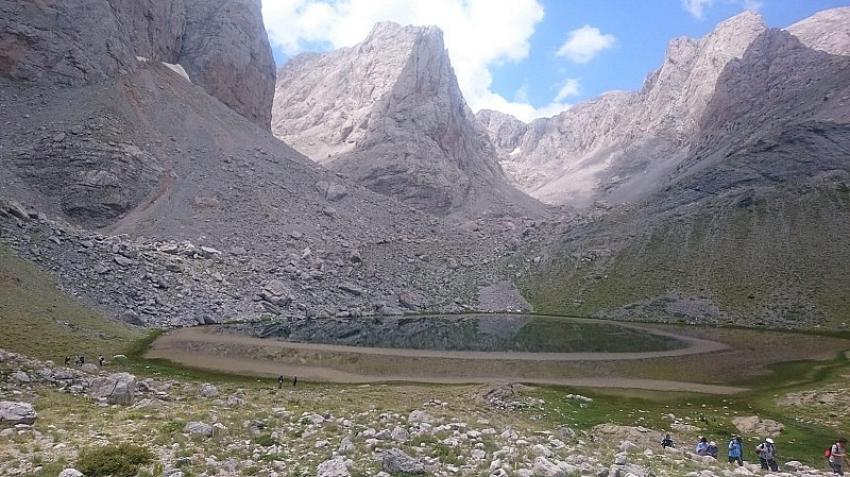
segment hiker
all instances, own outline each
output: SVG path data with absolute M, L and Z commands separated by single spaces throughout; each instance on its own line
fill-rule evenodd
M 104 356 L 101 354 L 99 354 L 98 357 L 98 363 L 99 367 L 103 367 L 105 362 Z
M 719 450 L 716 442 L 715 441 L 711 441 L 708 445 L 706 452 L 707 455 L 715 459 L 717 459 L 718 453 Z
M 728 461 L 730 464 L 735 463 L 742 467 L 743 465 L 743 445 L 742 440 L 740 436 L 735 436 L 728 442 Z
M 285 379 L 283 375 L 279 375 L 277 379 L 278 387 L 278 389 L 281 389 L 284 383 Z
M 292 385 L 292 387 L 296 387 L 298 380 L 297 376 L 293 376 Z
M 64 360 L 64 363 L 65 367 L 69 367 L 71 361 L 71 357 L 70 356 L 66 356 Z
M 708 455 L 707 451 L 709 446 L 707 438 L 701 436 L 698 443 L 696 445 L 695 449 L 695 453 L 700 456 L 704 456 Z
M 778 465 L 775 459 L 776 455 L 776 450 L 774 440 L 771 438 L 767 438 L 755 448 L 759 458 L 762 470 L 778 471 Z
M 85 359 L 84 355 L 80 355 L 79 358 L 79 362 L 80 366 L 83 366 L 85 363 Z
M 846 458 L 846 448 L 847 438 L 841 438 L 833 444 L 829 450 L 828 460 L 834 475 L 843 476 L 843 468 Z
M 661 444 L 662 448 L 668 448 L 666 447 L 675 448 L 674 442 L 670 434 L 666 434 L 664 438 L 662 439 Z

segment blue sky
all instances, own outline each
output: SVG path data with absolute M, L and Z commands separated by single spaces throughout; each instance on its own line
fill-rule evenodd
M 592 98 L 607 90 L 639 90 L 646 75 L 661 65 L 668 41 L 677 36 L 701 37 L 709 33 L 717 23 L 742 11 L 742 5 L 736 2 L 720 2 L 704 9 L 702 19 L 695 18 L 683 8 L 678 0 L 608 0 L 604 1 L 584 0 L 544 1 L 545 16 L 532 37 L 529 58 L 517 63 L 507 62 L 493 69 L 493 90 L 510 99 L 524 84 L 529 102 L 536 107 L 546 105 L 557 91 L 557 84 L 565 77 L 580 79 L 580 94 L 569 99 L 574 102 Z M 577 64 L 557 57 L 553 54 L 564 40 L 565 32 L 584 26 L 591 25 L 617 37 L 614 45 L 598 54 L 594 59 L 584 64 Z M 770 27 L 785 27 L 818 11 L 833 7 L 850 5 L 848 1 L 830 0 L 766 0 L 758 10 Z M 642 4 L 639 9 L 633 5 Z
M 677 36 L 701 37 L 710 32 L 717 23 L 747 9 L 757 9 L 770 27 L 784 27 L 823 9 L 850 5 L 850 0 L 264 0 L 263 12 L 279 66 L 296 53 L 307 51 L 322 51 L 354 44 L 363 39 L 376 21 L 389 20 L 404 24 L 438 25 L 444 30 L 446 43 L 464 95 L 473 109 L 490 108 L 508 112 L 526 120 L 551 114 L 606 91 L 638 89 L 648 73 L 661 65 L 668 41 Z

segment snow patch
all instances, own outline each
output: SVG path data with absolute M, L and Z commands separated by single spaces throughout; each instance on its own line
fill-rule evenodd
M 509 153 L 509 156 L 513 157 L 518 155 L 522 153 L 521 148 L 518 147 Z
M 177 64 L 172 64 L 164 62 L 161 62 L 161 64 L 167 67 L 182 77 L 187 81 L 191 83 L 189 76 L 185 70 L 181 65 Z

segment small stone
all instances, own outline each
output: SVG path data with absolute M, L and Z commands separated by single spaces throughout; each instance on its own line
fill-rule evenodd
M 395 427 L 391 433 L 391 437 L 394 441 L 403 443 L 409 441 L 411 436 L 409 432 L 405 429 L 401 427 Z
M 202 384 L 199 392 L 202 397 L 209 398 L 216 397 L 219 393 L 217 387 L 209 383 Z
M 207 438 L 212 437 L 214 433 L 214 427 L 201 422 L 188 422 L 184 428 L 184 432 L 188 433 L 192 436 Z

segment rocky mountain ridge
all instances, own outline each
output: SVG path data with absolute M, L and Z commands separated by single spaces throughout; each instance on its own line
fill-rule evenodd
M 0 77 L 45 85 L 78 86 L 106 81 L 134 71 L 147 60 L 181 65 L 193 82 L 201 86 L 210 94 L 261 127 L 269 128 L 275 74 L 273 57 L 262 19 L 259 0 L 237 0 L 225 2 L 212 2 L 204 0 L 53 0 L 34 2 L 5 0 L 0 3 Z
M 824 10 L 794 24 L 785 29 L 808 47 L 826 52 L 835 55 L 850 55 L 850 32 L 847 27 L 850 17 L 850 8 L 845 7 Z
M 543 255 L 546 272 L 538 273 L 529 286 L 532 304 L 555 300 L 575 314 L 608 308 L 601 314 L 614 318 L 687 316 L 696 322 L 720 322 L 809 326 L 832 321 L 842 328 L 848 323 L 844 303 L 850 296 L 838 283 L 845 283 L 850 256 L 843 218 L 850 210 L 850 58 L 810 48 L 786 31 L 771 29 L 758 36 L 740 59 L 729 63 L 718 79 L 716 89 L 701 118 L 687 153 L 651 194 L 638 201 L 603 212 L 595 221 L 548 234 L 559 237 Z M 614 301 L 611 290 L 630 290 Z
M 0 193 L 16 199 L 43 220 L 28 221 L 10 213 L 1 219 L 4 240 L 21 256 L 46 264 L 73 293 L 89 297 L 113 317 L 132 310 L 146 325 L 170 325 L 195 322 L 209 314 L 248 319 L 278 313 L 329 315 L 432 310 L 455 311 L 477 306 L 479 289 L 505 281 L 508 275 L 494 263 L 501 255 L 517 253 L 508 239 L 535 225 L 534 221 L 459 230 L 324 170 L 164 67 L 152 63 L 112 84 L 50 90 L 12 85 L 0 89 L 5 106 L 0 121 L 10 127 L 1 140 L 5 173 L 0 180 Z M 163 244 L 189 241 L 196 252 L 204 246 L 221 252 L 199 252 L 206 259 L 198 273 L 190 273 L 183 254 L 175 248 L 177 258 L 157 252 Z M 266 282 L 275 280 L 270 300 L 259 299 Z
M 493 147 L 463 99 L 443 43 L 442 32 L 434 27 L 404 27 L 391 23 L 379 23 L 363 42 L 355 46 L 328 53 L 302 55 L 285 64 L 278 75 L 272 128 L 276 135 L 313 159 L 365 186 L 430 213 L 471 217 L 491 215 L 516 215 L 541 216 L 545 209 L 534 200 L 514 189 L 496 161 Z
M 634 200 L 651 191 L 654 183 L 671 170 L 684 156 L 702 113 L 711 97 L 718 78 L 726 64 L 742 55 L 753 40 L 766 29 L 760 17 L 753 12 L 745 12 L 719 24 L 710 35 L 698 40 L 683 37 L 670 41 L 663 66 L 648 76 L 640 92 L 609 92 L 596 99 L 580 104 L 552 118 L 538 119 L 527 125 L 525 133 L 518 134 L 522 126 L 514 126 L 506 139 L 491 129 L 493 141 L 502 145 L 501 163 L 526 192 L 546 202 L 582 207 L 599 200 L 618 202 Z

